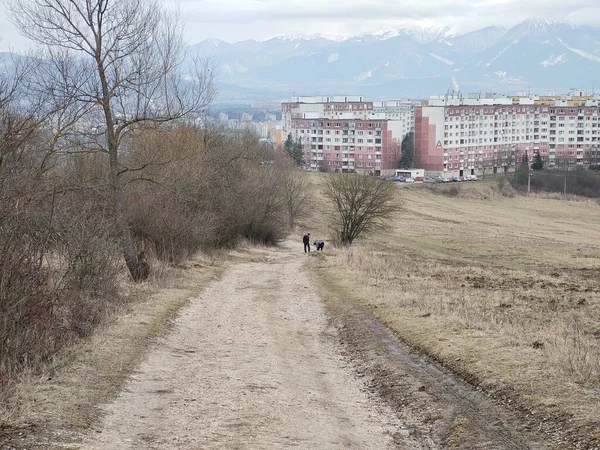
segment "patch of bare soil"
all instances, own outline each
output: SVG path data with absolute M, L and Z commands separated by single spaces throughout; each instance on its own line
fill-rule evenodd
M 83 449 L 174 449 L 186 448 L 267 449 L 291 447 L 308 448 L 380 449 L 394 448 L 394 436 L 407 435 L 403 448 L 420 448 L 419 443 L 410 438 L 393 412 L 371 394 L 340 352 L 335 328 L 328 324 L 322 302 L 308 276 L 301 268 L 306 258 L 298 246 L 297 253 L 266 251 L 266 260 L 239 264 L 228 270 L 220 280 L 213 282 L 183 310 L 170 335 L 152 351 L 117 399 L 105 407 L 105 420 L 84 440 Z

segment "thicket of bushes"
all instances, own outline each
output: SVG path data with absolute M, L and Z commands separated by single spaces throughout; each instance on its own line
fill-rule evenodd
M 36 369 L 66 344 L 89 334 L 120 302 L 117 276 L 127 272 L 122 260 L 119 233 L 115 229 L 108 173 L 109 167 L 107 154 L 82 152 L 51 152 L 44 126 L 37 125 L 28 130 L 27 139 L 16 141 L 9 135 L 14 132 L 6 126 L 9 117 L 7 111 L 0 123 L 1 156 L 0 161 L 0 388 L 4 389 L 25 369 Z M 165 261 L 177 262 L 201 250 L 234 246 L 241 238 L 273 245 L 287 234 L 291 220 L 286 204 L 289 180 L 294 178 L 293 167 L 283 160 L 273 165 L 264 163 L 276 159 L 270 147 L 262 144 L 251 134 L 229 134 L 217 129 L 202 129 L 188 124 L 168 129 L 138 130 L 128 142 L 122 159 L 127 170 L 124 190 L 128 223 L 137 244 L 146 243 L 148 252 Z
M 285 179 L 294 168 L 284 162 L 274 165 L 264 164 L 275 159 L 271 146 L 259 143 L 254 135 L 248 133 L 230 134 L 217 129 L 201 129 L 191 126 L 182 126 L 170 131 L 147 131 L 134 137 L 125 163 L 129 167 L 146 167 L 142 170 L 132 172 L 128 184 L 129 219 L 135 234 L 148 240 L 159 258 L 171 261 L 178 261 L 201 249 L 233 246 L 242 238 L 267 244 L 275 244 L 287 234 L 289 221 L 285 205 Z
M 0 386 L 5 386 L 11 378 L 25 368 L 35 367 L 52 355 L 68 341 L 88 334 L 102 319 L 106 311 L 119 301 L 114 279 L 120 263 L 104 198 L 106 193 L 101 182 L 88 182 L 95 170 L 101 171 L 101 161 L 91 155 L 73 156 L 62 160 L 45 152 L 42 133 L 35 130 L 27 140 L 13 147 L 3 145 L 0 161 Z M 5 116 L 0 139 L 3 143 L 11 142 Z

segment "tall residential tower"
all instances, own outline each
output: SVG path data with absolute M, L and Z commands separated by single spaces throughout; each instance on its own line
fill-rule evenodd
M 415 108 L 415 165 L 430 171 L 460 176 L 496 172 L 513 171 L 527 153 L 530 162 L 538 152 L 548 167 L 568 168 L 598 164 L 600 97 L 590 96 L 525 96 L 507 97 L 454 94 L 432 97 Z
M 409 102 L 392 101 L 378 102 L 367 102 L 360 96 L 331 97 L 297 97 L 290 102 L 282 103 L 284 140 L 290 133 L 294 140 L 302 143 L 305 166 L 316 169 L 346 172 L 356 171 L 376 175 L 392 175 L 400 158 L 401 142 L 405 135 L 414 129 L 414 104 Z

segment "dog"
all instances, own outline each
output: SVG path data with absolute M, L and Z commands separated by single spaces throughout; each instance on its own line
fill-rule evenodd
M 317 251 L 322 251 L 324 247 L 324 241 L 320 240 L 316 240 L 313 245 L 315 246 Z

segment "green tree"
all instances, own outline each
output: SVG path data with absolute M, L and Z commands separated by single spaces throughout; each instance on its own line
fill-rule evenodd
M 539 171 L 543 170 L 544 166 L 544 162 L 539 152 L 537 152 L 534 157 L 534 161 L 531 166 L 531 168 L 535 171 Z
M 290 132 L 284 144 L 284 152 L 290 156 L 298 166 L 302 163 L 303 159 L 303 152 L 302 145 L 300 141 L 294 141 L 291 134 Z
M 398 165 L 399 169 L 408 169 L 413 166 L 414 154 L 414 132 L 410 132 L 404 136 L 401 146 L 401 158 Z

